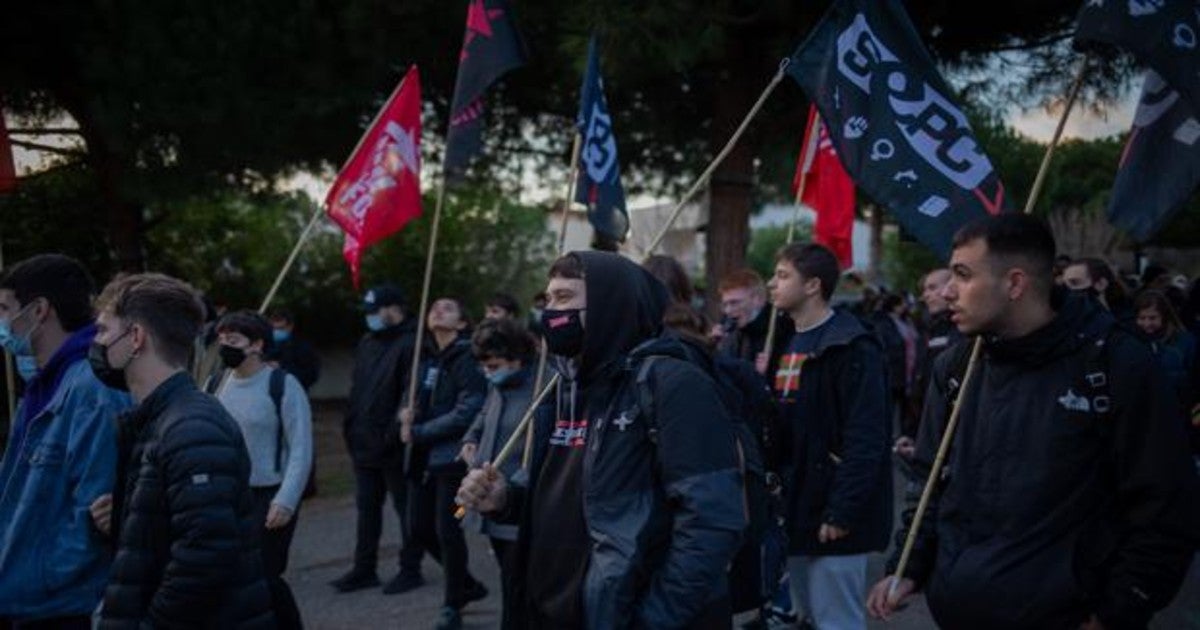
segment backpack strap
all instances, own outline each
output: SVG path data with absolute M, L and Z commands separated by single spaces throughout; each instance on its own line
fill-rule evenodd
M 223 367 L 213 372 L 211 372 L 202 384 L 202 391 L 208 394 L 215 396 L 226 371 Z
M 647 428 L 647 437 L 651 443 L 657 445 L 658 439 L 658 428 L 654 418 L 653 391 L 649 381 L 650 377 L 650 371 L 656 361 L 662 357 L 650 355 L 641 360 L 636 374 L 635 383 L 638 407 L 643 415 Z
M 276 436 L 275 471 L 278 475 L 282 470 L 282 455 L 284 439 L 284 432 L 282 410 L 282 402 L 285 390 L 285 381 L 287 373 L 281 369 L 276 368 L 271 370 L 269 381 L 269 393 L 274 406 L 278 422 Z

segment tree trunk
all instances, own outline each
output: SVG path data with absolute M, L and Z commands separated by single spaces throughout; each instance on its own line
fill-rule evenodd
M 877 205 L 870 205 L 870 228 L 869 253 L 870 258 L 867 275 L 870 282 L 877 285 L 881 283 L 882 277 L 883 235 L 884 219 L 883 210 Z
M 706 253 L 707 311 L 710 316 L 718 317 L 719 297 L 715 294 L 720 278 L 744 265 L 749 238 L 749 219 L 753 206 L 754 162 L 757 141 L 753 133 L 748 132 L 716 169 L 709 184 L 709 218 L 706 234 Z M 755 66 L 745 59 L 749 57 L 744 38 L 730 37 L 729 53 L 714 96 L 713 119 L 709 141 L 710 155 L 715 157 L 736 130 L 758 96 L 755 84 L 743 69 Z
M 114 254 L 115 270 L 126 272 L 140 272 L 145 270 L 143 205 L 126 195 L 127 185 L 125 179 L 126 169 L 121 155 L 115 150 L 101 127 L 90 114 L 86 101 L 76 95 L 62 99 L 72 116 L 78 124 L 87 147 L 87 161 L 95 176 L 99 195 L 99 203 L 105 218 L 105 226 L 110 247 Z

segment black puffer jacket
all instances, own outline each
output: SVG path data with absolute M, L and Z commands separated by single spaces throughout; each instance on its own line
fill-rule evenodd
M 249 484 L 250 462 L 238 425 L 215 399 L 197 390 L 186 373 L 179 373 L 163 383 L 120 423 L 121 437 L 114 502 L 113 523 L 117 550 L 105 596 L 101 628 L 108 630 L 143 628 L 274 629 L 270 595 L 264 576 Z
M 1106 628 L 1140 628 L 1174 596 L 1191 561 L 1200 527 L 1196 517 L 1196 476 L 1187 451 L 1184 422 L 1148 347 L 1116 327 L 1113 317 L 1085 299 L 1060 296 L 1054 321 L 1019 339 L 985 341 L 981 363 L 967 391 L 942 482 L 927 513 L 906 575 L 926 589 L 930 609 L 941 628 L 1073 628 L 1094 613 Z M 965 345 L 944 353 L 937 361 L 920 430 L 914 466 L 926 478 L 950 412 L 951 379 L 960 379 L 968 349 Z M 912 515 L 910 510 L 896 539 L 902 542 Z
M 353 377 L 343 428 L 343 432 L 349 453 L 356 466 L 371 468 L 402 465 L 404 452 L 399 439 L 399 431 L 396 419 L 402 396 L 407 388 L 415 343 L 416 319 L 409 317 L 398 325 L 376 332 L 369 332 L 362 337 L 356 349 Z

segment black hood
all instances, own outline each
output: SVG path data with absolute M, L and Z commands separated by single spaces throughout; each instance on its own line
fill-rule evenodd
M 986 340 L 985 347 L 990 356 L 1002 362 L 1014 362 L 1034 366 L 1046 364 L 1062 356 L 1074 353 L 1085 344 L 1105 337 L 1116 321 L 1097 301 L 1057 287 L 1052 296 L 1052 307 L 1057 313 L 1048 324 L 1029 334 L 1015 339 L 1005 339 L 991 338 Z
M 584 344 L 579 367 L 584 382 L 605 370 L 644 341 L 659 334 L 664 313 L 669 301 L 665 287 L 645 269 L 628 259 L 616 254 L 592 251 L 581 251 L 570 254 L 580 259 L 584 269 L 587 298 Z

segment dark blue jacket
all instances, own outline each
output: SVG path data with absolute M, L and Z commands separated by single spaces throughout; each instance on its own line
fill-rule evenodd
M 443 468 L 454 463 L 461 448 L 461 440 L 482 408 L 487 395 L 488 384 L 473 355 L 469 338 L 461 336 L 444 349 L 439 349 L 429 335 L 422 367 L 424 374 L 433 374 L 432 389 L 423 392 L 412 432 L 414 448 L 414 459 L 425 462 L 430 469 Z M 415 474 L 419 466 L 411 470 Z
M 710 606 L 727 595 L 727 568 L 738 548 L 747 521 L 732 423 L 712 382 L 704 372 L 688 362 L 678 341 L 634 347 L 658 334 L 666 301 L 664 288 L 635 264 L 614 254 L 578 253 L 585 266 L 589 300 L 584 350 L 578 371 L 565 368 L 558 401 L 545 403 L 535 421 L 531 465 L 527 476 L 519 474 L 511 487 L 503 519 L 521 520 L 521 562 L 513 573 L 520 583 L 527 574 L 528 536 L 554 536 L 554 523 L 531 523 L 531 495 L 538 493 L 537 477 L 546 456 L 558 409 L 574 400 L 586 407 L 579 413 L 564 416 L 589 418 L 582 477 L 584 513 L 592 546 L 582 593 L 584 626 L 590 630 L 637 628 L 668 629 L 694 627 Z M 641 359 L 651 355 L 658 357 L 647 375 L 655 408 L 641 411 L 636 381 Z M 518 602 L 524 597 L 523 584 L 517 583 Z M 720 620 L 728 627 L 728 613 Z
M 978 370 L 965 392 L 956 432 L 940 484 L 924 518 L 906 575 L 926 591 L 930 609 L 941 628 L 1074 628 L 1094 613 L 1107 628 L 1140 628 L 1175 596 L 1194 554 L 1200 523 L 1197 519 L 1196 474 L 1188 454 L 1183 418 L 1150 349 L 1118 327 L 1111 315 L 1081 297 L 1063 297 L 1053 322 L 1019 339 L 986 339 Z M 966 341 L 937 360 L 920 429 L 914 467 L 927 476 L 950 413 L 952 381 L 960 380 L 969 350 Z M 912 510 L 896 535 L 903 542 Z M 888 572 L 894 571 L 898 558 L 893 555 Z
M 884 360 L 880 344 L 853 315 L 837 310 L 804 364 L 792 414 L 781 419 L 785 444 L 791 444 L 789 459 L 782 466 L 790 553 L 802 555 L 843 555 L 885 550 L 892 526 L 891 433 Z M 822 545 L 817 539 L 821 524 L 832 524 L 849 531 L 848 537 Z

